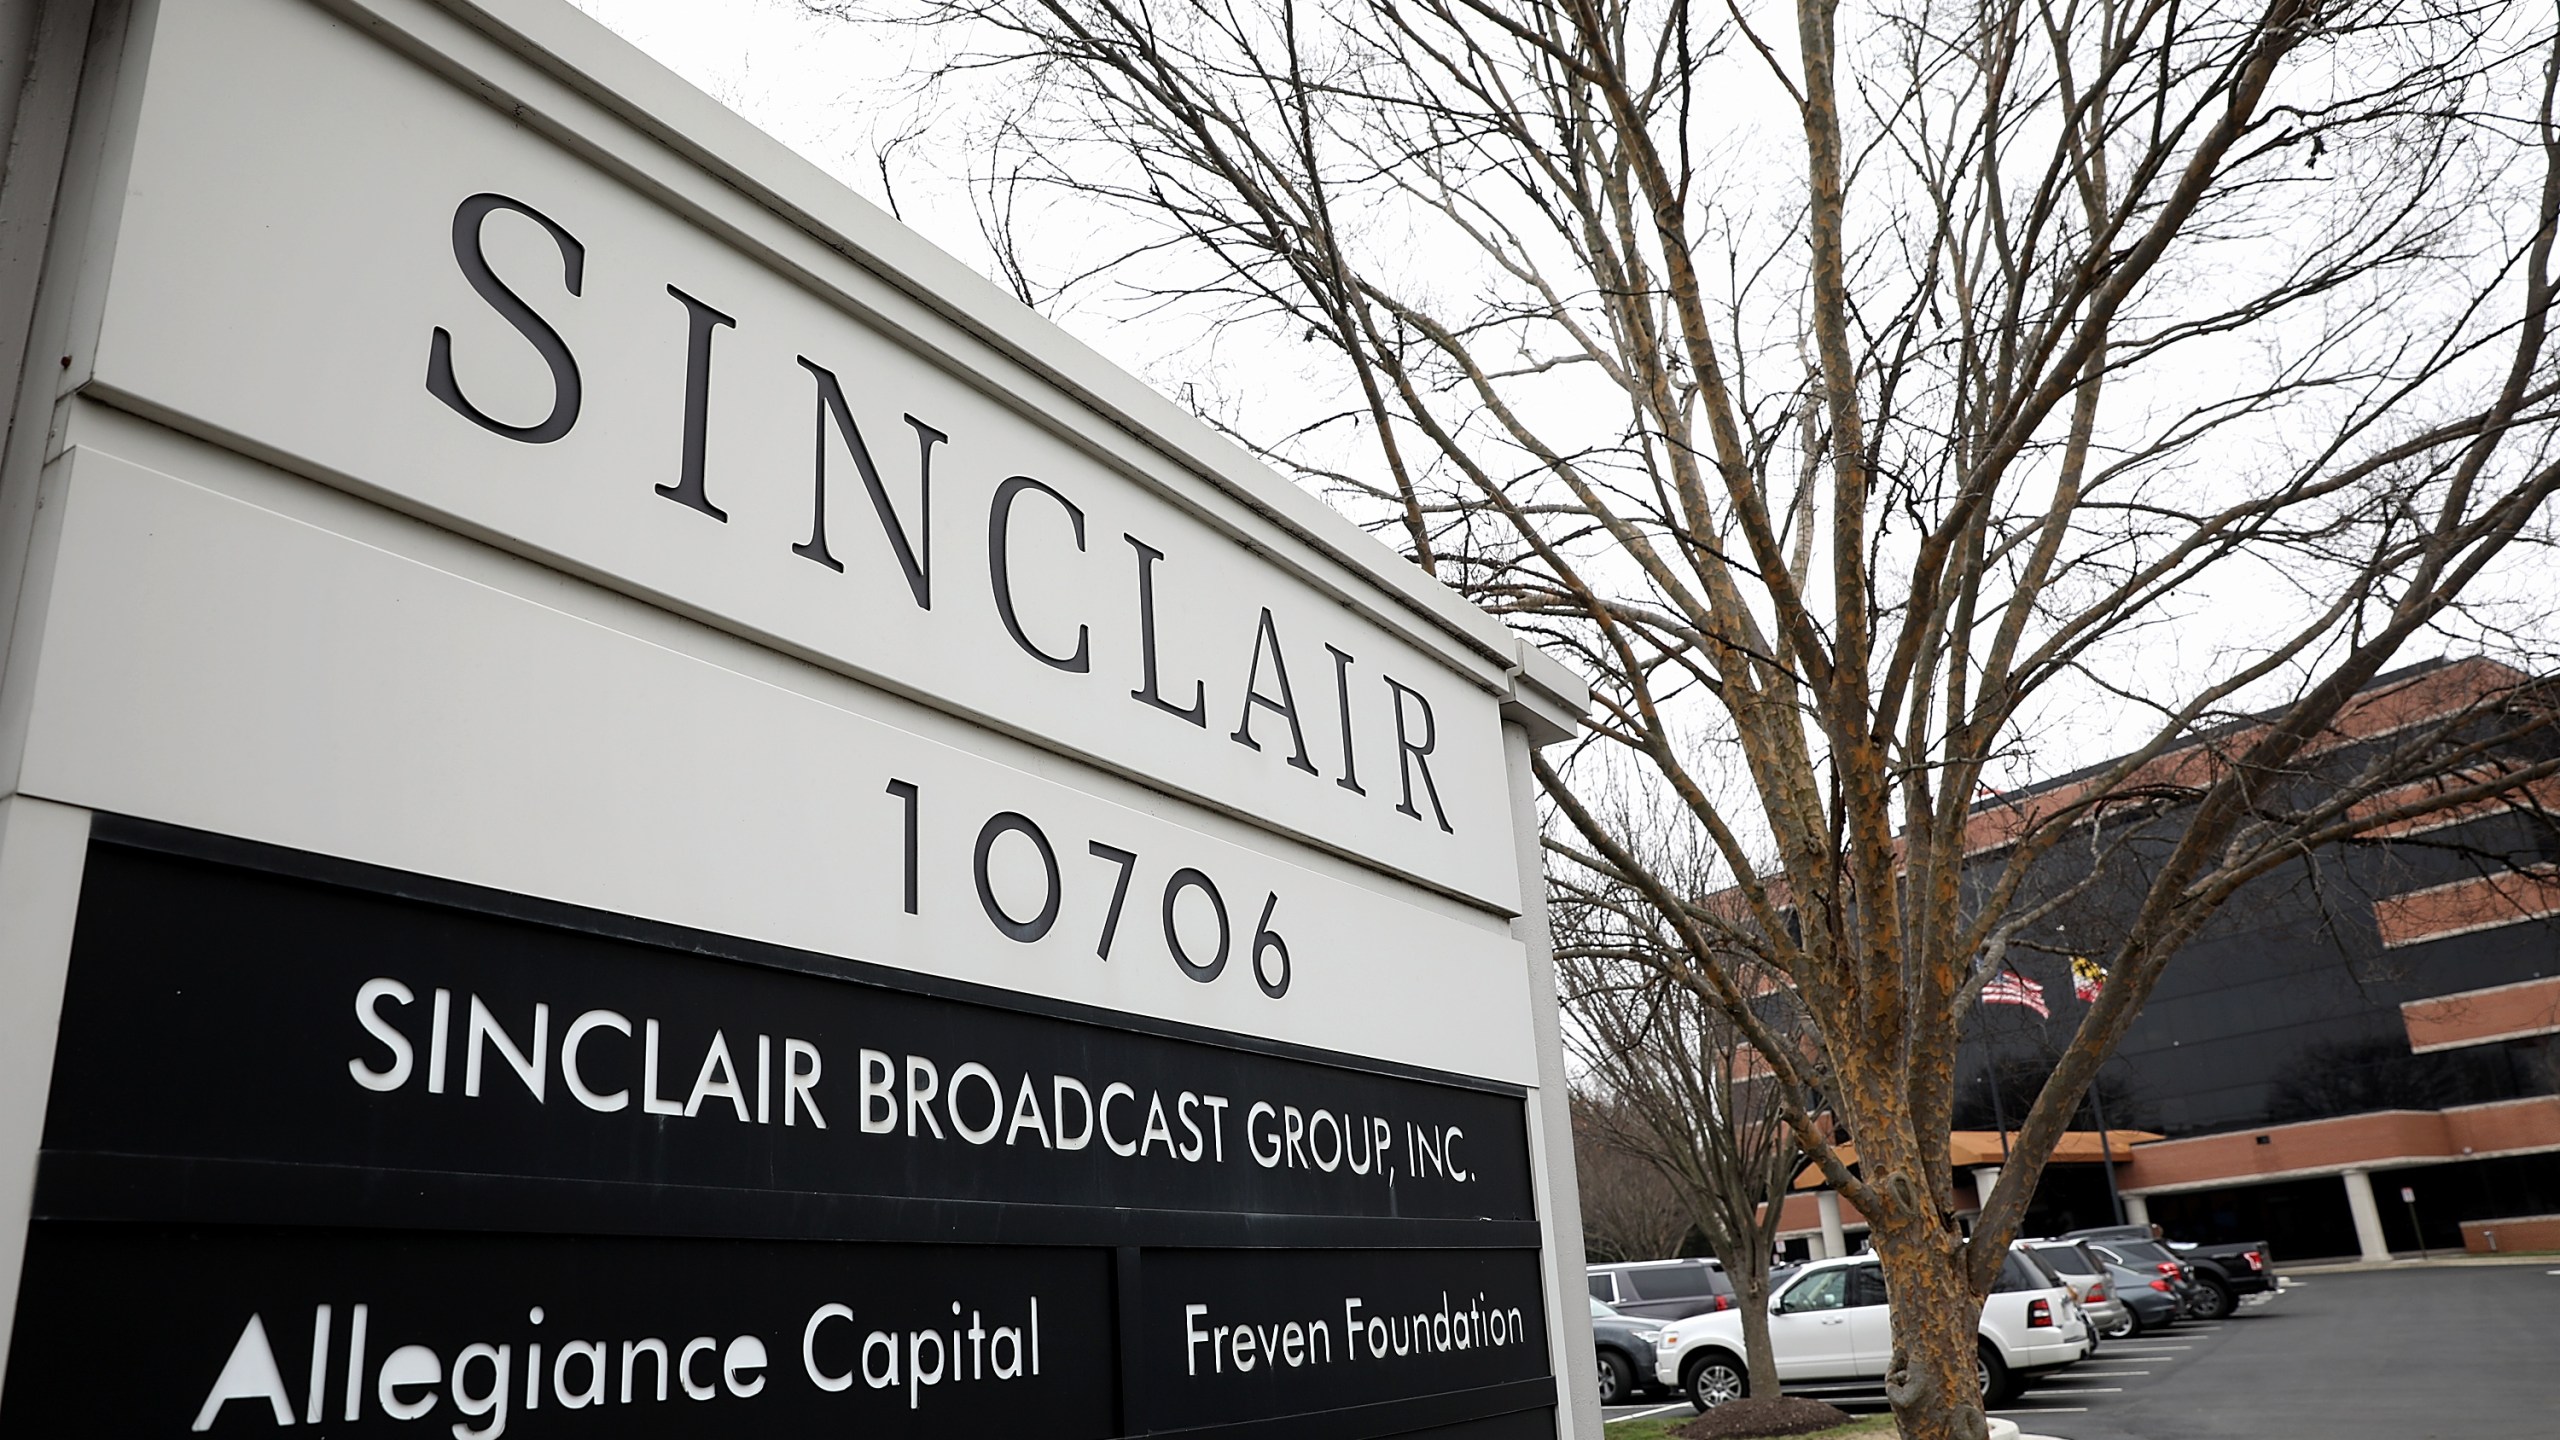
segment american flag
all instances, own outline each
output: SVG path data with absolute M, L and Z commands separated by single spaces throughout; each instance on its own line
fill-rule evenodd
M 1979 996 L 1983 1003 L 2018 1005 L 2030 1009 L 2042 1018 L 2050 1018 L 2050 1012 L 2039 983 L 2012 972 L 2005 972 L 1987 983 Z

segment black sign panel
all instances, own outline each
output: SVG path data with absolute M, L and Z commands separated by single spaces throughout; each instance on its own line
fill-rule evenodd
M 1521 1094 L 1504 1087 L 1144 1021 L 209 837 L 103 818 L 85 872 L 0 1437 L 270 1432 L 498 1435 L 932 1434 L 1032 1427 L 1064 1437 L 1183 1433 L 1240 1440 L 1552 1436 L 1554 1396 Z
M 1368 1405 L 1416 1393 L 1480 1389 L 1536 1379 L 1547 1374 L 1547 1342 L 1536 1254 L 1522 1251 L 1296 1252 L 1276 1266 L 1268 1252 L 1226 1251 L 1152 1251 L 1145 1256 L 1136 1370 L 1143 1418 L 1151 1429 L 1179 1429 L 1288 1412 L 1310 1388 L 1321 1389 L 1336 1406 Z
M 50 1152 L 152 1155 L 920 1200 L 1262 1215 L 1531 1220 L 1523 1110 L 1519 1098 L 901 990 L 803 969 L 751 963 L 119 847 L 99 847 L 83 887 L 63 1032 L 99 1042 L 62 1047 L 44 1142 Z
M 397 1434 L 415 1420 L 460 1437 L 814 1435 L 934 1436 L 1022 1427 L 1061 1439 L 1223 1428 L 1313 1410 L 1332 1418 L 1322 1434 L 1384 1433 L 1343 1416 L 1445 1411 L 1552 1397 L 1535 1259 L 1520 1252 L 1152 1251 L 1137 1259 L 1105 1250 L 164 1226 L 48 1221 L 37 1226 L 22 1293 L 22 1328 L 10 1373 L 4 1424 L 10 1435 L 266 1433 L 295 1424 L 338 1435 Z M 1138 1320 L 1128 1362 L 1118 1357 L 1116 1266 L 1135 1266 Z
M 148 1436 L 270 1434 L 289 1424 L 328 1434 L 607 1437 L 858 1434 L 891 1437 L 1016 1430 L 1073 1440 L 1116 1433 L 1111 1257 L 1109 1251 L 337 1231 L 202 1230 L 54 1222 L 39 1226 L 30 1254 L 5 1405 L 10 1434 Z

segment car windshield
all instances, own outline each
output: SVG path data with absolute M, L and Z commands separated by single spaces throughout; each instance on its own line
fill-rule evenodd
M 2095 1275 L 2102 1273 L 2099 1263 L 2079 1245 L 2063 1243 L 2044 1243 L 2025 1247 L 2048 1267 L 2064 1274 Z
M 1730 1283 L 1721 1273 L 1701 1264 L 1685 1264 L 1621 1272 L 1621 1277 L 1639 1298 L 1646 1300 L 1679 1300 L 1731 1293 Z
M 2066 1288 L 2062 1283 L 2038 1257 L 2023 1248 L 2012 1249 L 2004 1260 L 2001 1272 L 1993 1287 L 1996 1292 L 2015 1292 Z
M 1594 1297 L 1590 1302 L 1590 1311 L 1592 1319 L 1616 1317 L 1620 1313 L 1608 1304 Z
M 2156 1243 L 2144 1240 L 2126 1240 L 2112 1242 L 2111 1247 L 2121 1258 L 2137 1264 L 2157 1264 L 2165 1262 L 2174 1263 L 2176 1258 Z

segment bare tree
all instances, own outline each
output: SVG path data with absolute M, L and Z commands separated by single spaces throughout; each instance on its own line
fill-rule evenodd
M 1648 1157 L 1623 1141 L 1628 1121 L 1613 1112 L 1618 1102 L 1603 1094 L 1577 1093 L 1569 1101 L 1586 1256 L 1594 1262 L 1651 1260 L 1678 1256 L 1696 1230 L 1689 1204 Z
M 2547 608 L 2516 573 L 2559 483 L 2549 329 L 2560 163 L 2549 8 L 2436 0 L 1878 0 L 1696 9 L 1685 0 L 1286 0 L 1248 9 L 1193 0 L 940 0 L 957 47 L 946 81 L 1001 77 L 977 153 L 998 188 L 1111 211 L 1119 225 L 1052 222 L 1040 235 L 1137 234 L 1116 254 L 1013 242 L 1008 254 L 1070 256 L 1065 286 L 1320 348 L 1341 403 L 1309 416 L 1238 416 L 1238 437 L 1362 511 L 1424 566 L 1579 662 L 1597 692 L 1586 743 L 1538 766 L 1564 871 L 1643 898 L 1668 942 L 1648 963 L 1727 1017 L 1762 1057 L 1797 1140 L 1868 1219 L 1895 1304 L 1890 1397 L 1914 1440 L 1982 1436 L 1974 1319 L 2053 1144 L 2170 957 L 2230 895 L 2290 855 L 2543 779 L 2552 762 L 2512 757 L 2551 713 L 2532 690 Z M 2094 951 L 2114 976 L 2064 1049 L 1970 1238 L 1956 1224 L 1948 1143 L 1956 1050 L 1979 988 L 2053 901 L 2047 865 L 2148 829 L 2138 900 Z M 1723 867 L 1716 895 L 1669 883 L 1595 798 L 1633 784 L 1665 798 Z M 1769 1034 L 1750 975 L 1778 976 L 1814 1030 L 1801 1047 Z M 2375 692 L 2401 657 L 2494 650 L 2513 667 L 2458 666 Z M 2093 754 L 2117 756 L 2082 777 L 1982 807 Z M 1857 1170 L 1834 1149 L 1824 1107 L 1855 1136 Z
M 1606 1102 L 1585 1104 L 1591 1127 L 1620 1151 L 1639 1155 L 1666 1179 L 1733 1282 L 1743 1328 L 1750 1385 L 1759 1394 L 1777 1394 L 1778 1378 L 1769 1330 L 1770 1269 L 1784 1198 L 1803 1159 L 1769 1070 L 1729 1017 L 1667 976 L 1663 954 L 1679 947 L 1649 903 L 1623 886 L 1584 888 L 1568 885 L 1556 905 L 1559 990 L 1566 1011 L 1567 1047 L 1588 1089 Z M 1799 1036 L 1792 997 L 1781 984 L 1760 985 L 1762 1022 L 1775 1034 Z M 1735 973 L 1747 976 L 1753 967 L 1736 962 Z

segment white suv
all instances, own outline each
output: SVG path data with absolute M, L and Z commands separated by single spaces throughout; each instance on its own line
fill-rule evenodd
M 1792 1275 L 1771 1301 L 1770 1335 L 1780 1382 L 1882 1382 L 1892 1355 L 1890 1316 L 1881 1266 L 1872 1255 L 1814 1262 Z M 2028 1375 L 2073 1364 L 2093 1352 L 2097 1338 L 2065 1284 L 2032 1254 L 2011 1252 L 1979 1321 L 1978 1381 L 1985 1408 L 2008 1403 Z M 1679 1387 L 1699 1412 L 1748 1394 L 1748 1375 L 1740 1314 L 1721 1312 L 1680 1319 L 1664 1329 L 1656 1342 L 1658 1381 Z

